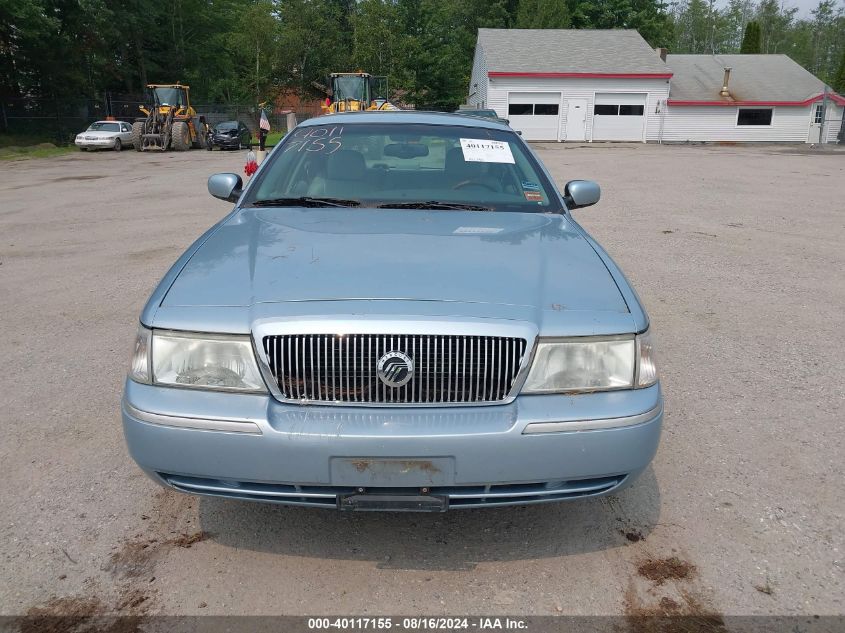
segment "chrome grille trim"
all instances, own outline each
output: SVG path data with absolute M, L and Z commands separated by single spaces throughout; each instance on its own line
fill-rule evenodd
M 606 494 L 622 485 L 627 479 L 626 473 L 620 475 L 587 479 L 517 484 L 495 484 L 459 485 L 431 487 L 429 495 L 449 497 L 449 509 L 532 504 L 561 501 L 596 496 Z M 336 508 L 339 495 L 349 494 L 355 491 L 354 486 L 308 485 L 221 480 L 169 474 L 158 471 L 157 475 L 166 484 L 180 491 L 195 494 L 304 506 Z M 376 487 L 366 489 L 371 494 L 408 494 L 409 488 L 390 488 Z
M 525 338 L 493 335 L 441 334 L 403 334 L 361 333 L 340 334 L 310 333 L 306 334 L 267 334 L 260 341 L 270 378 L 279 391 L 273 394 L 283 401 L 351 405 L 426 406 L 498 404 L 511 401 L 527 363 L 529 345 Z M 406 385 L 394 388 L 386 385 L 377 377 L 376 368 L 379 359 L 389 351 L 402 351 L 414 360 L 414 375 Z

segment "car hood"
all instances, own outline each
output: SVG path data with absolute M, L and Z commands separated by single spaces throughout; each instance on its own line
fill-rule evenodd
M 195 251 L 166 294 L 162 306 L 250 306 L 260 303 L 292 301 L 379 300 L 433 301 L 519 305 L 549 310 L 629 311 L 608 269 L 582 234 L 563 216 L 555 214 L 331 208 L 266 208 L 242 210 L 232 215 Z

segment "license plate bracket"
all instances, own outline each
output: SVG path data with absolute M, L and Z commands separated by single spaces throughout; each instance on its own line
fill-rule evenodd
M 379 494 L 353 493 L 351 494 L 338 495 L 338 509 L 344 511 L 368 511 L 372 512 L 385 511 L 426 512 L 430 513 L 445 512 L 448 508 L 448 497 L 432 495 L 396 494 Z

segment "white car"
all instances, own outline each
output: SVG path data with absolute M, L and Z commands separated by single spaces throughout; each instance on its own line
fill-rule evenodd
M 91 124 L 87 130 L 76 136 L 75 143 L 82 151 L 89 149 L 112 149 L 119 152 L 124 145 L 132 146 L 132 128 L 130 124 L 120 121 L 98 121 Z

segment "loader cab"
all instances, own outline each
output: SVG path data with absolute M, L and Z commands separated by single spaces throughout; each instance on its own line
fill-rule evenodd
M 371 97 L 370 92 L 370 84 L 368 75 L 338 75 L 333 77 L 333 81 L 332 88 L 335 101 L 357 101 L 365 104 L 369 103 Z
M 330 96 L 330 111 L 337 112 L 367 110 L 372 102 L 372 76 L 367 73 L 333 73 L 329 76 Z
M 189 87 L 178 84 L 173 85 L 149 85 L 147 101 L 152 107 L 161 108 L 175 108 L 178 110 L 186 110 L 190 108 L 189 91 Z

